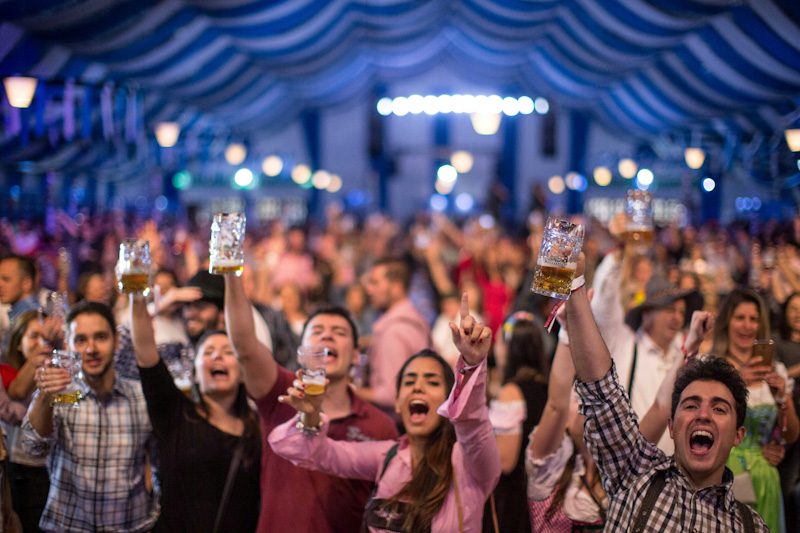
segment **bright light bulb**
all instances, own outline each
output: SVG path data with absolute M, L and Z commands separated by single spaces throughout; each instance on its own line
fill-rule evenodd
M 339 175 L 333 174 L 331 176 L 330 183 L 327 188 L 328 193 L 336 193 L 341 189 L 343 185 L 343 181 Z
M 267 176 L 272 177 L 278 176 L 281 172 L 283 168 L 283 161 L 279 156 L 275 155 L 270 155 L 265 158 L 262 163 L 262 169 L 263 173 Z
M 435 183 L 435 189 L 439 194 L 446 195 L 450 194 L 452 192 L 456 182 L 447 182 L 438 178 Z
M 593 173 L 593 177 L 596 184 L 602 187 L 604 187 L 610 184 L 612 180 L 612 174 L 611 170 L 607 167 L 603 166 L 599 166 L 594 169 Z
M 180 125 L 176 122 L 161 122 L 155 125 L 155 134 L 157 142 L 161 147 L 168 148 L 175 146 L 178 140 L 180 133 Z
M 537 113 L 541 115 L 547 114 L 550 109 L 550 105 L 547 99 L 543 97 L 537 97 L 534 102 L 534 108 Z
M 34 77 L 16 76 L 9 76 L 3 80 L 8 103 L 13 107 L 18 108 L 28 108 L 32 102 L 38 82 L 38 79 Z
M 246 168 L 241 168 L 237 170 L 234 176 L 234 181 L 237 186 L 243 188 L 248 187 L 253 184 L 254 177 L 253 173 L 250 169 Z
M 500 123 L 501 117 L 500 113 L 480 112 L 475 112 L 470 115 L 471 122 L 475 132 L 480 135 L 494 135 L 498 131 Z
M 646 187 L 652 184 L 654 180 L 654 175 L 651 170 L 646 168 L 642 168 L 637 172 L 636 176 L 638 182 Z
M 319 170 L 314 172 L 311 178 L 313 186 L 317 189 L 321 190 L 325 189 L 329 186 L 331 181 L 331 177 L 330 173 L 324 170 Z
M 800 129 L 786 129 L 785 132 L 785 139 L 787 144 L 789 148 L 792 152 L 800 152 Z
M 463 174 L 470 172 L 474 163 L 474 159 L 471 153 L 463 150 L 460 150 L 453 153 L 450 160 L 451 165 L 455 168 L 458 173 Z
M 226 148 L 225 153 L 225 158 L 228 163 L 233 166 L 240 165 L 246 159 L 247 153 L 246 147 L 240 143 L 232 143 Z
M 502 110 L 505 115 L 509 116 L 513 116 L 518 115 L 520 111 L 519 104 L 517 99 L 512 97 L 507 97 L 503 99 L 502 106 Z
M 533 113 L 534 109 L 534 101 L 530 97 L 526 96 L 521 96 L 523 97 L 518 98 L 519 113 L 526 115 Z
M 451 184 L 455 183 L 458 177 L 458 172 L 455 167 L 451 165 L 446 164 L 439 167 L 437 171 L 437 175 L 438 179 L 446 183 Z
M 424 104 L 424 100 L 422 96 L 417 94 L 414 94 L 408 97 L 408 109 L 410 113 L 415 115 L 423 112 Z
M 455 202 L 456 208 L 463 212 L 467 212 L 473 208 L 474 204 L 474 199 L 471 194 L 467 193 L 461 193 L 456 196 Z
M 292 180 L 296 183 L 300 185 L 307 183 L 310 179 L 311 175 L 311 170 L 306 164 L 300 164 L 295 166 L 292 170 L 291 174 Z
M 714 190 L 716 186 L 716 184 L 714 179 L 710 177 L 707 177 L 703 179 L 702 184 L 703 189 L 707 192 L 710 192 Z
M 389 116 L 392 112 L 392 99 L 385 97 L 379 100 L 376 107 L 379 114 L 383 116 Z
M 392 102 L 392 112 L 397 116 L 406 116 L 409 112 L 409 105 L 408 98 L 404 97 L 396 97 Z
M 619 173 L 623 178 L 627 179 L 631 179 L 637 174 L 638 166 L 634 160 L 627 158 L 619 161 L 618 165 L 618 169 Z
M 700 169 L 703 165 L 706 155 L 702 149 L 698 147 L 687 147 L 684 153 L 685 161 L 688 167 L 692 169 Z
M 554 194 L 558 195 L 563 193 L 565 189 L 565 184 L 563 178 L 560 176 L 556 175 L 551 177 L 548 181 L 548 187 L 550 191 Z

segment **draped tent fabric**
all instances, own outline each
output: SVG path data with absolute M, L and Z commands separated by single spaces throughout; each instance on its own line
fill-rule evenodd
M 496 87 L 517 87 L 521 94 L 543 94 L 565 106 L 584 111 L 613 131 L 644 138 L 710 124 L 722 136 L 732 132 L 743 137 L 783 130 L 787 115 L 795 111 L 800 90 L 800 3 L 795 0 L 503 0 L 282 0 L 0 0 L 0 73 L 93 84 L 98 99 L 104 84 L 133 85 L 145 95 L 136 110 L 148 131 L 160 120 L 177 120 L 187 134 L 230 132 L 245 135 L 281 127 L 294 120 L 303 109 L 319 109 L 369 95 L 375 84 L 417 75 L 442 63 L 467 80 Z M 18 142 L 9 148 L 7 139 L 0 141 L 0 159 L 21 152 Z M 90 115 L 100 132 L 101 110 L 99 104 Z

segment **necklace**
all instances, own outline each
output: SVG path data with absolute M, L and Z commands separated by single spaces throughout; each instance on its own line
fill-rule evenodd
M 734 360 L 741 367 L 747 366 L 749 362 L 750 358 L 749 357 L 747 361 L 744 361 L 735 355 L 729 350 L 728 349 L 727 356 L 727 357 Z

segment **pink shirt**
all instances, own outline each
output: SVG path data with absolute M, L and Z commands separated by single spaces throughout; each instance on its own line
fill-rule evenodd
M 430 329 L 426 321 L 407 298 L 394 304 L 374 322 L 368 355 L 370 367 L 370 378 L 369 385 L 373 392 L 373 402 L 384 408 L 393 408 L 396 396 L 396 378 L 402 366 L 408 358 L 430 345 Z
M 498 452 L 485 401 L 486 365 L 485 360 L 467 382 L 455 386 L 449 398 L 436 411 L 453 422 L 457 438 L 452 453 L 452 462 L 454 469 L 454 483 L 458 483 L 463 518 L 464 532 L 481 532 L 484 504 L 497 482 L 501 472 Z M 309 438 L 296 429 L 294 419 L 275 428 L 269 436 L 268 440 L 274 452 L 296 465 L 343 477 L 371 480 L 378 482 L 375 498 L 390 498 L 399 492 L 410 480 L 412 475 L 411 452 L 405 437 L 401 438 L 397 454 L 390 462 L 383 476 L 378 480 L 386 455 L 396 442 L 392 440 L 373 442 L 350 442 L 336 441 L 327 437 L 329 422 L 323 413 L 323 427 L 320 436 Z M 452 486 L 443 505 L 433 520 L 432 533 L 450 533 L 459 531 L 457 506 L 455 492 Z M 459 368 L 463 367 L 463 361 L 458 361 Z M 370 528 L 374 532 L 380 531 Z

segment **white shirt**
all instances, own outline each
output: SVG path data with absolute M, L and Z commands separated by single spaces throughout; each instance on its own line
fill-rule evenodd
M 683 358 L 681 347 L 683 341 L 681 332 L 676 335 L 666 352 L 656 345 L 649 335 L 641 329 L 635 332 L 624 322 L 624 311 L 620 297 L 621 265 L 615 254 L 611 253 L 606 256 L 598 267 L 594 279 L 595 294 L 591 304 L 593 314 L 603 338 L 616 365 L 620 382 L 628 393 L 634 412 L 641 419 L 650 408 L 655 400 L 658 388 L 674 364 L 678 364 Z M 657 445 L 670 456 L 674 451 L 674 443 L 666 430 Z M 632 390 L 628 390 L 633 363 L 634 347 L 636 347 L 637 358 Z

